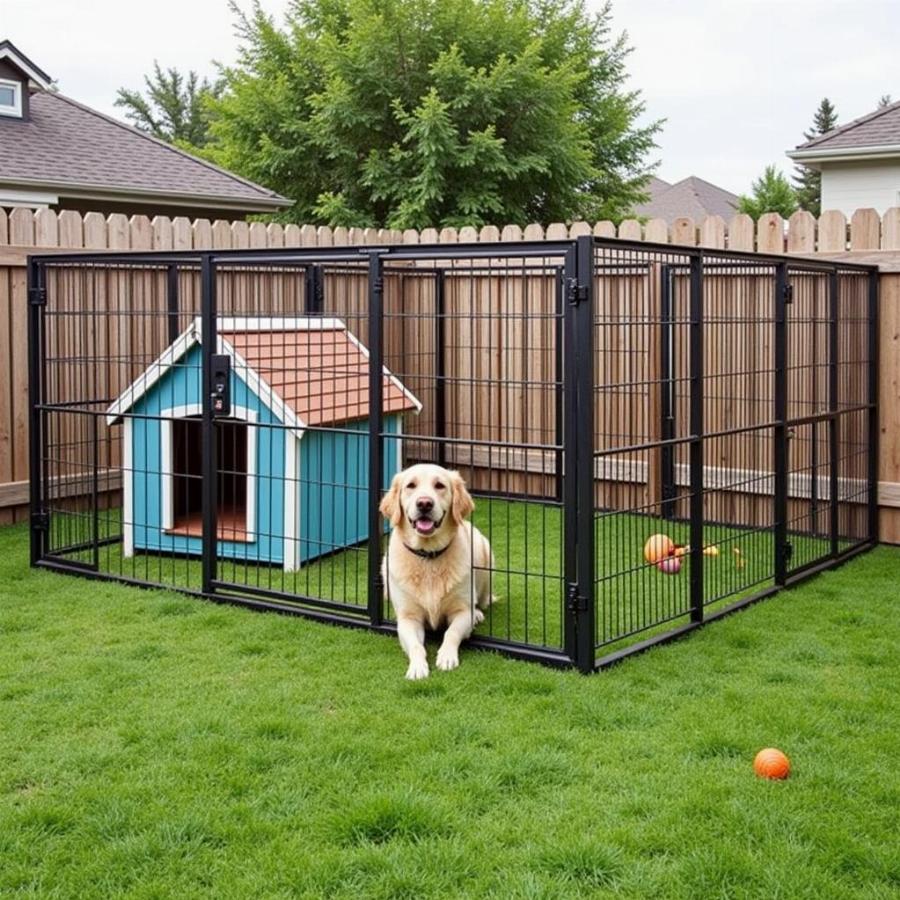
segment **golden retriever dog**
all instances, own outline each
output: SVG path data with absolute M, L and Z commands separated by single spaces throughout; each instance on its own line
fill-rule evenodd
M 412 680 L 424 679 L 429 673 L 425 644 L 425 627 L 433 630 L 446 625 L 446 630 L 436 658 L 437 668 L 444 670 L 454 670 L 459 664 L 458 647 L 484 618 L 482 610 L 493 601 L 489 586 L 494 559 L 488 540 L 466 519 L 474 509 L 473 501 L 460 474 L 432 464 L 418 464 L 396 474 L 379 508 L 392 527 L 388 548 L 382 564 L 382 575 L 388 596 L 396 614 L 399 641 L 409 660 L 406 678 Z

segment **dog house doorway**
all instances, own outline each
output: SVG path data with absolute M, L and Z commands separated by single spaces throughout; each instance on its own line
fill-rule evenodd
M 218 419 L 215 424 L 217 471 L 217 537 L 221 540 L 248 542 L 253 541 L 255 480 L 253 425 L 240 419 Z M 164 482 L 164 498 L 166 529 L 169 534 L 200 537 L 203 533 L 202 510 L 202 419 L 199 414 L 170 418 L 170 436 L 164 438 L 164 446 L 168 444 L 171 466 Z

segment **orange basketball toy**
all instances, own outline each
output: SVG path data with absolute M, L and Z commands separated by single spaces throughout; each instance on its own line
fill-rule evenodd
M 644 551 L 644 556 L 647 562 L 651 564 L 656 564 L 661 560 L 673 555 L 675 548 L 674 542 L 667 536 L 663 534 L 654 534 L 649 537 L 645 544 Z
M 775 748 L 766 748 L 759 751 L 754 760 L 754 771 L 760 777 L 779 780 L 786 779 L 790 773 L 790 761 L 784 753 Z

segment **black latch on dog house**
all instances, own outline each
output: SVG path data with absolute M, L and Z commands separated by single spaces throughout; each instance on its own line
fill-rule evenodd
M 230 389 L 230 356 L 221 354 L 216 354 L 211 357 L 211 381 L 212 385 L 211 398 L 212 411 L 214 416 L 219 417 L 229 416 L 231 412 Z
M 567 590 L 567 606 L 570 612 L 574 613 L 583 612 L 588 609 L 587 599 L 580 594 L 576 583 L 569 583 Z
M 29 300 L 31 305 L 40 306 L 46 305 L 47 297 L 47 292 L 45 287 L 33 287 L 28 290 Z

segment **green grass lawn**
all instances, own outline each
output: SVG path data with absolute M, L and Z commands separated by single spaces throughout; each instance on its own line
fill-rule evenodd
M 883 548 L 684 639 L 589 678 L 464 649 L 461 669 L 414 684 L 403 681 L 404 662 L 395 639 L 216 605 L 162 591 L 146 591 L 28 570 L 25 528 L 0 529 L 0 895 L 47 897 L 466 897 L 527 898 L 640 897 L 889 898 L 900 893 L 900 734 L 900 626 L 896 606 L 900 550 Z M 786 750 L 795 772 L 785 783 L 762 782 L 752 774 L 752 755 L 767 744 Z
M 565 585 L 562 558 L 562 510 L 542 503 L 478 498 L 472 521 L 489 537 L 497 560 L 491 587 L 499 602 L 488 609 L 478 634 L 561 650 Z M 685 559 L 682 570 L 676 577 L 663 574 L 643 560 L 643 543 L 654 532 L 664 532 L 683 545 L 689 542 L 688 524 L 618 512 L 595 516 L 596 597 L 597 604 L 595 644 L 600 655 L 689 621 L 691 560 Z M 367 547 L 354 547 L 312 562 L 289 574 L 279 567 L 256 563 L 256 545 L 249 544 L 244 559 L 219 559 L 218 579 L 235 585 L 235 594 L 247 587 L 321 598 L 343 604 L 352 612 L 365 613 L 367 602 Z M 770 530 L 706 525 L 703 543 L 717 545 L 721 555 L 705 559 L 704 596 L 710 610 L 773 584 L 773 544 Z M 100 571 L 170 586 L 199 590 L 201 586 L 201 562 L 195 557 L 142 553 L 127 559 L 122 556 L 120 542 L 99 547 Z M 93 520 L 89 513 L 53 514 L 53 547 L 88 541 Z M 793 535 L 796 563 L 814 561 L 831 549 L 826 538 Z M 120 510 L 114 509 L 100 513 L 99 532 L 102 536 L 121 533 Z M 94 561 L 92 549 L 67 554 L 65 558 L 86 563 Z M 391 605 L 385 601 L 385 617 L 392 618 Z

